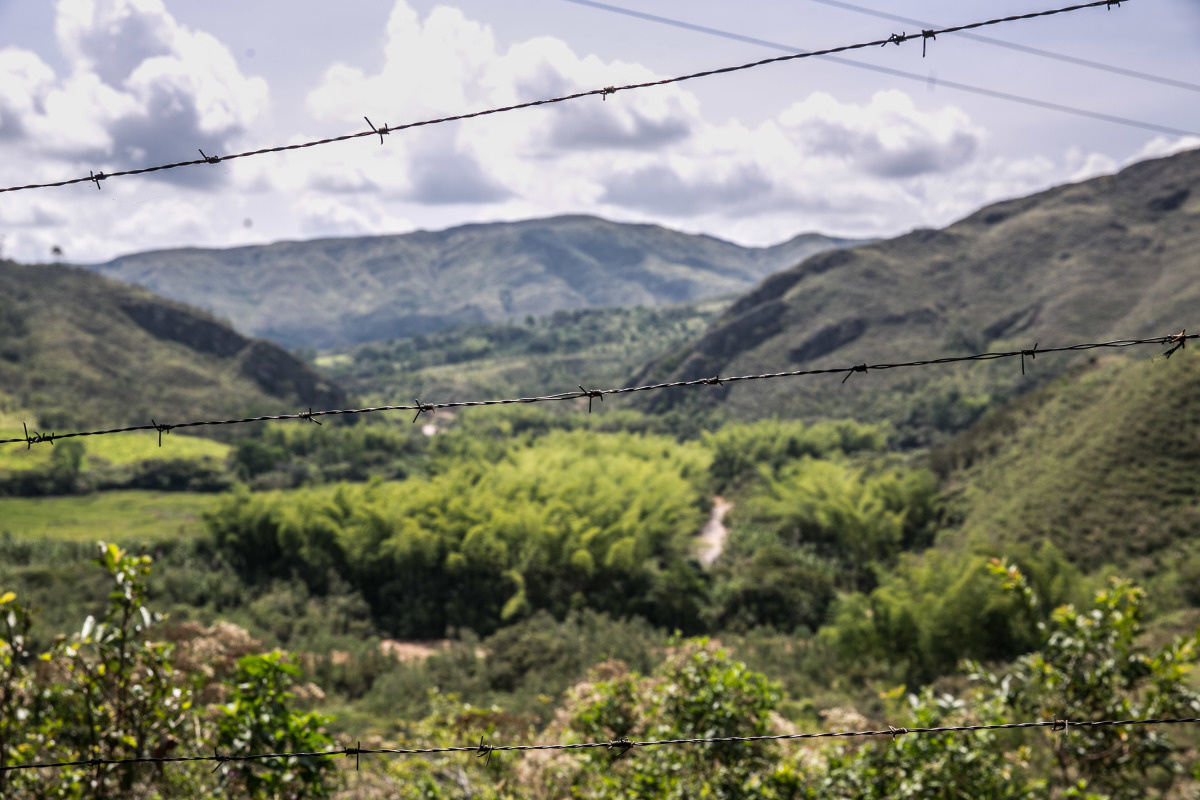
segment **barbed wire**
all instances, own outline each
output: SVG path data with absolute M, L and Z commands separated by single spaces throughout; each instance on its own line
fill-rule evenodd
M 358 769 L 358 758 L 364 755 L 419 755 L 469 753 L 490 760 L 491 754 L 509 752 L 608 750 L 620 757 L 632 750 L 652 747 L 848 738 L 888 737 L 893 740 L 903 735 L 952 734 L 1005 730 L 1045 728 L 1068 735 L 1071 728 L 1093 728 L 1127 726 L 1171 725 L 1200 723 L 1200 718 L 1157 718 L 1079 721 L 1055 718 L 1051 720 L 952 726 L 918 727 L 888 727 L 884 729 L 742 736 L 682 738 L 638 741 L 625 738 L 602 741 L 570 743 L 490 745 L 482 741 L 476 745 L 417 748 L 362 748 L 359 741 L 357 746 L 331 750 L 236 754 L 214 753 L 194 756 L 136 757 L 119 759 L 83 758 L 67 761 L 30 762 L 0 766 L 0 773 L 34 769 L 56 769 L 146 764 L 217 763 L 218 768 L 228 763 L 284 759 L 343 757 L 355 756 Z
M 200 150 L 201 158 L 109 173 L 90 171 L 88 176 L 47 183 L 36 183 L 0 188 L 0 193 L 58 187 L 91 182 L 100 190 L 100 182 L 109 178 L 145 174 L 197 165 L 212 165 L 235 159 L 296 150 L 378 135 L 382 146 L 383 136 L 394 132 L 464 120 L 598 96 L 604 99 L 615 93 L 649 88 L 753 69 L 776 63 L 829 55 L 920 40 L 924 43 L 938 35 L 970 30 L 1007 23 L 1051 16 L 1097 7 L 1112 8 L 1130 0 L 1093 0 L 1089 2 L 1049 10 L 1019 14 L 910 34 L 906 32 L 891 35 L 887 38 L 813 51 L 807 51 L 650 81 L 600 88 L 549 98 L 391 126 L 384 124 L 378 128 L 365 117 L 370 130 L 292 144 L 269 147 L 225 155 L 209 155 Z
M 986 97 L 1096 120 L 1176 136 L 1200 136 L 1200 132 L 1167 126 L 1132 118 L 1109 114 L 960 82 L 871 63 L 836 56 L 820 55 L 828 62 L 919 82 L 931 87 L 946 88 Z M 790 53 L 803 50 L 793 46 L 689 22 L 594 0 L 563 0 L 571 3 L 668 26 Z M 1126 70 L 1122 74 L 1145 75 Z M 1047 55 L 1047 51 L 1036 51 L 1037 55 Z M 1194 85 L 1184 83 L 1181 88 L 1190 88 Z
M 177 423 L 158 423 L 153 418 L 150 424 L 65 433 L 30 432 L 26 425 L 24 436 L 0 439 L 0 445 L 21 443 L 27 446 L 66 439 L 151 430 L 158 432 L 161 447 L 163 434 L 177 429 L 287 420 L 306 420 L 320 425 L 318 417 L 354 415 L 393 411 L 415 411 L 414 424 L 425 413 L 437 410 L 568 401 L 586 398 L 590 414 L 593 400 L 609 396 L 670 389 L 716 386 L 741 382 L 821 375 L 844 374 L 843 384 L 854 374 L 905 368 L 915 368 L 966 362 L 1021 358 L 1021 372 L 1025 375 L 1025 358 L 1035 359 L 1037 355 L 1108 348 L 1124 348 L 1143 345 L 1158 345 L 1168 347 L 1161 355 L 1168 358 L 1200 334 L 1186 334 L 1186 329 L 1176 334 L 1140 339 L 1126 339 L 1041 348 L 1039 342 L 1026 349 L 977 353 L 972 355 L 939 357 L 900 362 L 864 363 L 847 366 L 794 370 L 726 377 L 717 376 L 618 388 L 588 389 L 579 384 L 579 390 L 532 397 L 426 403 L 416 398 L 414 404 L 385 405 L 350 409 L 311 410 L 290 414 L 264 415 L 222 420 L 206 420 Z
M 962 38 L 1079 66 L 1144 81 L 1200 93 L 1200 84 L 1194 83 L 1065 54 L 976 34 L 963 32 Z M 899 23 L 917 25 L 924 27 L 935 27 L 933 23 L 927 22 L 866 7 L 839 0 L 811 0 L 809 1 Z M 580 0 L 566 0 L 570 2 L 580 2 Z

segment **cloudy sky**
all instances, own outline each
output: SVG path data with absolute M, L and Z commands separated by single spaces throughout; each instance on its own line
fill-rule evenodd
M 393 134 L 298 151 L 69 187 L 0 193 L 0 234 L 5 255 L 26 261 L 47 260 L 56 245 L 70 262 L 101 261 L 123 253 L 180 246 L 220 247 L 293 239 L 383 233 L 567 213 L 588 213 L 626 221 L 647 221 L 751 244 L 771 244 L 805 231 L 876 237 L 950 222 L 991 201 L 1118 169 L 1129 162 L 1199 144 L 1200 99 L 1200 0 L 1127 0 L 1118 10 L 1092 9 L 977 31 L 982 36 L 1193 84 L 1175 87 L 947 34 L 931 43 L 924 59 L 919 42 L 855 52 L 839 63 L 808 59 L 702 80 Z M 572 0 L 367 0 L 336 4 L 322 0 L 0 0 L 0 186 L 44 182 L 185 159 L 365 130 L 363 119 L 394 124 L 750 61 L 779 54 L 779 47 L 815 49 L 881 38 L 919 28 L 815 0 L 612 0 L 611 4 L 682 23 L 669 25 Z M 1065 1 L 857 0 L 856 5 L 944 26 L 1055 7 Z M 1159 126 L 1167 132 L 1079 116 L 961 90 L 956 83 Z

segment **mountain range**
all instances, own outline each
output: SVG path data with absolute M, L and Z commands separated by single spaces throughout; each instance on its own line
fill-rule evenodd
M 989 206 L 942 230 L 918 230 L 897 238 L 816 255 L 767 279 L 735 302 L 703 336 L 656 359 L 633 378 L 639 383 L 889 362 L 1105 340 L 1167 335 L 1195 326 L 1200 287 L 1200 149 L 1135 164 L 1120 172 Z M 859 374 L 840 384 L 841 375 L 725 385 L 702 393 L 657 393 L 651 402 L 658 410 L 681 403 L 720 404 L 734 416 L 799 416 L 844 415 L 897 421 L 910 427 L 961 429 L 985 408 L 1067 368 L 1069 356 L 1043 356 L 1026 362 L 1026 376 L 1010 362 L 981 362 L 958 368 L 940 367 Z
M 760 251 L 651 226 L 624 225 L 586 217 L 563 217 L 385 237 L 288 243 L 231 250 L 183 250 L 131 255 L 95 269 L 181 295 L 287 345 L 317 346 L 434 331 L 462 320 L 539 316 L 558 308 L 657 303 L 731 292 L 766 274 L 701 334 L 642 365 L 630 364 L 628 384 L 877 363 L 1175 333 L 1190 326 L 1200 289 L 1200 150 L 1131 165 L 1122 172 L 991 205 L 942 230 L 919 230 L 893 239 L 862 244 L 811 235 Z M 72 267 L 4 265 L 0 272 L 0 388 L 29 407 L 84 408 L 117 420 L 140 418 L 161 407 L 223 409 L 234 405 L 277 408 L 284 396 L 314 407 L 341 404 L 344 394 L 281 349 L 221 326 L 216 317 Z M 696 406 L 719 407 L 736 417 L 851 417 L 895 423 L 903 444 L 922 446 L 968 426 L 987 410 L 1069 369 L 1080 357 L 1044 354 L 1026 361 L 1024 372 L 1012 362 L 987 362 L 860 374 L 776 380 L 643 395 L 651 410 Z M 486 326 L 470 333 L 471 348 L 485 354 L 493 349 Z M 482 364 L 460 359 L 455 370 L 479 370 Z M 563 327 L 555 341 L 583 341 Z M 492 332 L 512 339 L 509 325 Z
M 204 308 L 229 321 L 244 334 L 267 338 L 287 346 L 325 348 L 432 333 L 461 324 L 491 322 L 591 307 L 654 306 L 745 292 L 766 276 L 819 252 L 861 242 L 808 233 L 769 248 L 748 248 L 708 236 L 691 235 L 652 225 L 623 224 L 586 216 L 564 216 L 518 222 L 467 225 L 437 232 L 421 231 L 398 235 L 289 242 L 227 249 L 190 248 L 139 253 L 88 267 L 104 276 L 145 287 L 161 295 Z

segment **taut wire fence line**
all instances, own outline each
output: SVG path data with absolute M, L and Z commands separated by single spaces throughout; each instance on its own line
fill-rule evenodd
M 1200 136 L 1200 133 L 1128 117 L 1119 116 L 952 80 L 863 61 L 824 54 L 819 54 L 829 63 L 922 83 L 931 88 L 947 88 L 994 99 L 1139 129 L 1176 136 Z M 803 48 L 664 16 L 593 0 L 562 0 L 571 3 L 658 24 L 789 53 L 804 52 Z M 1094 66 L 1123 76 L 1148 80 L 1176 88 L 1200 91 L 1200 85 L 1117 67 L 1105 67 L 1094 62 L 970 34 L 962 33 L 964 37 L 1085 66 Z M 870 14 L 912 24 L 919 24 L 922 30 L 936 26 L 870 10 Z
M 618 388 L 588 389 L 580 385 L 578 390 L 530 397 L 426 403 L 416 399 L 414 404 L 386 405 L 348 409 L 310 410 L 298 413 L 256 416 L 221 420 L 205 420 L 176 423 L 160 423 L 152 419 L 150 423 L 109 429 L 62 433 L 30 432 L 26 426 L 25 436 L 0 439 L 0 444 L 25 444 L 28 449 L 33 445 L 65 439 L 142 431 L 158 431 L 160 447 L 162 434 L 177 429 L 289 420 L 306 420 L 320 425 L 318 417 L 355 415 L 393 411 L 415 411 L 414 424 L 423 413 L 437 410 L 568 401 L 587 398 L 590 413 L 593 401 L 608 396 L 680 388 L 690 388 L 793 377 L 843 374 L 843 383 L 856 373 L 926 367 L 966 362 L 1020 358 L 1023 375 L 1027 356 L 1031 360 L 1043 354 L 1150 345 L 1167 346 L 1162 356 L 1168 358 L 1186 345 L 1188 340 L 1200 338 L 1200 334 L 1186 334 L 1186 329 L 1175 334 L 1139 339 L 1126 339 L 1041 348 L 1039 342 L 1026 349 L 985 352 L 961 356 L 947 356 L 899 362 L 863 363 L 846 366 L 795 370 L 726 377 L 718 376 Z
M 1089 2 L 1048 10 L 1008 16 L 960 25 L 909 33 L 892 34 L 887 38 L 812 51 L 804 51 L 742 64 L 712 69 L 645 82 L 606 87 L 477 111 L 390 126 L 386 124 L 377 127 L 364 116 L 370 130 L 287 145 L 283 145 L 224 155 L 209 155 L 200 150 L 200 158 L 153 166 L 107 173 L 91 171 L 89 175 L 53 182 L 0 187 L 0 193 L 65 186 L 91 182 L 99 189 L 101 181 L 115 177 L 138 175 L 198 165 L 212 165 L 235 159 L 307 148 L 378 135 L 383 145 L 383 135 L 415 128 L 436 125 L 598 96 L 604 99 L 617 92 L 643 89 L 743 71 L 778 63 L 886 46 L 890 44 L 899 45 L 915 40 L 922 40 L 923 47 L 937 36 L 1018 21 L 1041 18 L 1098 7 L 1111 9 L 1131 0 L 1094 0 Z M 1166 131 L 1188 136 L 1192 132 L 1161 128 Z
M 961 37 L 974 41 L 1061 62 L 1179 89 L 1200 93 L 1200 84 L 1136 70 L 1113 64 L 1087 59 L 1004 40 L 964 32 Z M 923 28 L 933 28 L 936 24 L 850 3 L 843 0 L 811 0 L 809 1 L 903 24 L 919 25 Z M 581 2 L 581 0 L 566 0 L 570 2 Z
M 1068 735 L 1071 728 L 1175 725 L 1200 723 L 1200 718 L 1144 718 L 1077 721 L 1062 719 L 971 725 L 903 728 L 889 726 L 885 729 L 807 733 L 792 733 L 750 736 L 706 737 L 638 741 L 627 738 L 593 742 L 514 745 L 492 745 L 481 741 L 474 745 L 421 748 L 363 748 L 359 746 L 321 751 L 236 754 L 218 753 L 189 756 L 128 758 L 124 759 L 84 758 L 69 761 L 17 763 L 0 767 L 0 773 L 34 769 L 56 769 L 147 764 L 172 764 L 196 762 L 216 763 L 217 768 L 229 763 L 250 762 L 272 759 L 355 757 L 357 766 L 361 755 L 426 755 L 448 753 L 465 753 L 488 759 L 494 754 L 509 752 L 607 750 L 619 757 L 639 748 L 846 738 L 871 738 L 886 737 L 892 740 L 905 735 L 954 734 L 986 731 L 1042 728 Z

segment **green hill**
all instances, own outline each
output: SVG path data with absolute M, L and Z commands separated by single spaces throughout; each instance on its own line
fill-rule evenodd
M 342 406 L 346 401 L 345 393 L 296 358 L 272 343 L 246 338 L 205 313 L 80 269 L 61 265 L 23 265 L 0 260 L 0 411 L 28 412 L 30 427 L 60 431 L 80 426 L 146 424 L 153 420 L 168 423 L 195 418 Z
M 437 232 L 420 231 L 403 235 L 288 242 L 223 250 L 182 249 L 135 254 L 90 268 L 104 275 L 146 287 L 162 295 L 208 309 L 236 324 L 240 331 L 289 345 L 324 348 L 433 333 L 448 327 L 548 315 L 556 311 L 598 307 L 654 306 L 744 292 L 764 277 L 817 252 L 858 243 L 809 233 L 770 248 L 746 248 L 708 236 L 689 235 L 652 225 L 621 224 L 583 215 L 508 223 L 467 225 Z
M 1200 287 L 1200 150 L 1137 164 L 1120 173 L 993 205 L 941 230 L 919 230 L 892 240 L 812 256 L 795 268 L 771 276 L 737 302 L 699 339 L 656 359 L 636 379 L 646 382 L 872 363 L 1109 339 L 1171 334 L 1193 324 Z M 734 385 L 703 392 L 657 393 L 651 401 L 659 409 L 680 403 L 722 404 L 738 417 L 850 415 L 860 419 L 892 419 L 918 444 L 967 426 L 984 409 L 1072 364 L 1067 356 L 1044 356 L 1029 365 L 1027 378 L 1012 362 L 855 375 L 843 385 L 837 376 Z
M 635 369 L 659 352 L 697 337 L 733 299 L 718 298 L 668 306 L 565 310 L 531 320 L 465 326 L 427 335 L 367 344 L 320 356 L 316 362 L 335 382 L 372 403 L 408 402 L 415 397 L 444 400 L 474 397 L 524 397 L 577 388 L 579 384 L 610 387 L 622 384 Z
M 982 538 L 1003 545 L 1050 541 L 1086 571 L 1114 564 L 1129 574 L 1156 575 L 1169 570 L 1193 553 L 1200 557 L 1200 490 L 1195 466 L 1200 457 L 1200 355 L 1183 350 L 1166 360 L 1103 357 L 1078 368 L 1071 374 L 993 415 L 934 455 L 934 463 L 947 480 L 946 486 L 967 539 Z

